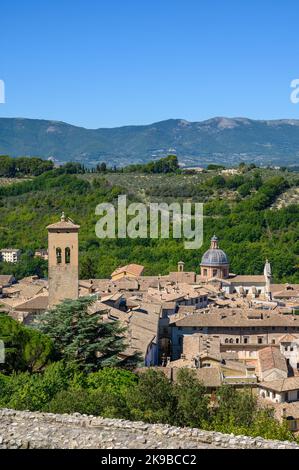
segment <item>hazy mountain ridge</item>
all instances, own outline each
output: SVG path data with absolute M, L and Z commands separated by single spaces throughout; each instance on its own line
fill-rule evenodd
M 143 162 L 166 155 L 171 152 L 176 152 L 181 162 L 186 165 L 202 165 L 213 162 L 229 164 L 235 164 L 243 160 L 268 165 L 297 165 L 299 161 L 299 120 L 253 120 L 245 118 L 235 118 L 217 117 L 205 121 L 191 122 L 180 119 L 172 119 L 147 125 L 127 126 L 112 128 L 86 129 L 58 121 L 18 118 L 0 118 L 0 154 L 8 154 L 13 156 L 28 155 L 46 158 L 53 157 L 61 162 L 72 160 L 92 165 L 105 160 L 110 164 L 122 165 L 135 162 Z

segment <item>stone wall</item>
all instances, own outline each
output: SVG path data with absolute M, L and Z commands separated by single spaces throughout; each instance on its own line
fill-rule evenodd
M 4 409 L 0 409 L 0 449 L 13 449 L 44 448 L 51 449 L 62 448 L 66 449 L 85 448 L 108 449 L 131 449 L 196 449 L 219 448 L 251 448 L 299 449 L 299 445 L 285 441 L 271 441 L 260 438 L 252 438 L 244 436 L 237 436 L 205 431 L 197 429 L 173 427 L 172 426 L 103 418 L 77 414 L 69 415 L 60 415 L 41 413 L 26 412 Z

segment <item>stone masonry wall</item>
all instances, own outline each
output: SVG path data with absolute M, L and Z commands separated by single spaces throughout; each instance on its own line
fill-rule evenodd
M 114 449 L 190 449 L 225 448 L 246 448 L 299 449 L 299 445 L 285 441 L 271 441 L 260 438 L 252 438 L 244 436 L 237 436 L 205 431 L 199 429 L 172 427 L 172 426 L 103 418 L 77 414 L 67 415 L 59 415 L 43 413 L 37 413 L 0 409 L 0 449 L 26 449 L 41 448 L 54 449 L 58 448 L 71 449 L 81 448 Z

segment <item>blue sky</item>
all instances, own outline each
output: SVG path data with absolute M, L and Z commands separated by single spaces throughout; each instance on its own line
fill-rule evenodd
M 298 16 L 298 2 L 291 0 L 238 0 L 91 0 L 2 0 L 0 10 L 0 79 L 4 80 L 6 88 L 6 104 L 0 104 L 0 117 L 23 117 L 61 120 L 90 128 L 118 126 L 132 124 L 144 124 L 171 118 L 180 118 L 196 121 L 216 116 L 244 116 L 258 119 L 299 118 L 299 104 L 295 105 L 290 102 L 290 81 L 299 77 Z

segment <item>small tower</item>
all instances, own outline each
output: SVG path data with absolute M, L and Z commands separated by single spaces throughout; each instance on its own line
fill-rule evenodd
M 179 261 L 178 264 L 177 268 L 178 272 L 184 272 L 184 267 L 185 263 L 183 261 Z
M 271 287 L 272 275 L 272 271 L 270 262 L 269 262 L 267 258 L 266 261 L 264 268 L 265 286 L 265 296 L 266 296 L 268 300 L 272 300 Z
M 77 299 L 79 295 L 79 273 L 78 250 L 78 234 L 80 226 L 73 223 L 71 219 L 65 217 L 63 211 L 60 222 L 47 226 L 48 234 L 48 269 L 49 291 L 49 306 L 50 308 L 60 303 L 65 299 Z

